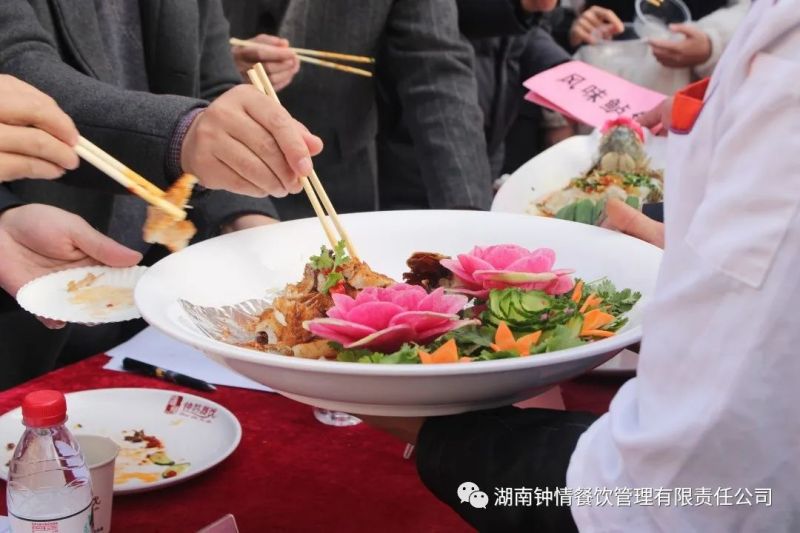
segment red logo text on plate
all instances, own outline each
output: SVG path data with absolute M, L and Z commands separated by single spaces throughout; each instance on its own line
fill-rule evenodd
M 183 404 L 184 405 L 179 415 L 202 421 L 210 424 L 216 416 L 217 412 L 216 408 L 200 403 L 188 401 Z
M 182 395 L 174 395 L 170 397 L 170 398 L 165 408 L 165 414 L 176 414 L 179 412 L 183 399 Z
M 43 522 L 38 523 L 32 523 L 32 532 L 40 533 L 50 533 L 59 531 L 59 524 L 56 522 Z

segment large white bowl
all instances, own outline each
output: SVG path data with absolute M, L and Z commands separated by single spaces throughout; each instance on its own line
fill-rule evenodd
M 202 306 L 224 306 L 263 296 L 266 291 L 299 280 L 308 257 L 318 252 L 325 238 L 316 219 L 307 219 L 231 234 L 194 245 L 157 263 L 142 277 L 135 291 L 136 304 L 147 321 L 165 333 L 200 350 L 235 371 L 264 384 L 297 401 L 325 408 L 360 414 L 403 416 L 441 415 L 506 405 L 531 397 L 557 383 L 580 374 L 606 361 L 622 348 L 640 341 L 642 310 L 655 284 L 661 250 L 641 241 L 600 228 L 558 220 L 510 214 L 451 211 L 408 211 L 355 214 L 341 218 L 360 254 L 375 270 L 399 279 L 409 255 L 416 251 L 433 251 L 448 254 L 464 253 L 476 245 L 512 243 L 532 248 L 549 247 L 557 251 L 557 268 L 575 268 L 577 275 L 588 281 L 608 276 L 618 287 L 628 287 L 643 292 L 643 299 L 629 314 L 630 322 L 617 336 L 572 349 L 530 357 L 466 364 L 428 365 L 376 365 L 300 359 L 241 348 L 208 338 L 193 325 L 178 302 L 182 299 Z

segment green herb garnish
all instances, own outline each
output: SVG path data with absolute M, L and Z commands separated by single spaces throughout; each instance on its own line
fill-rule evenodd
M 347 246 L 343 240 L 338 242 L 333 251 L 322 245 L 320 251 L 320 255 L 311 257 L 309 261 L 310 265 L 315 269 L 325 274 L 325 279 L 320 288 L 320 292 L 325 294 L 339 283 L 344 280 L 343 275 L 337 270 L 343 265 L 350 261 L 345 248 Z

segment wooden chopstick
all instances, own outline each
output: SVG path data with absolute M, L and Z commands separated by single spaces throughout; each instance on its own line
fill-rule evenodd
M 298 59 L 302 62 L 306 62 L 324 67 L 333 69 L 365 77 L 373 77 L 373 73 L 369 71 L 362 69 L 329 61 L 318 59 L 317 58 L 298 55 Z
M 163 210 L 178 220 L 186 219 L 187 213 L 164 198 L 165 193 L 149 182 L 104 152 L 81 136 L 75 149 L 79 156 L 116 181 L 121 185 L 150 204 Z M 126 169 L 130 172 L 124 172 L 122 168 Z M 139 178 L 132 178 L 133 174 Z M 147 186 L 142 184 L 147 182 Z
M 320 57 L 324 58 L 335 59 L 348 62 L 374 64 L 375 63 L 375 59 L 371 57 L 347 54 L 342 53 L 316 50 L 302 48 L 292 47 L 292 50 L 299 55 L 304 56 Z
M 84 137 L 80 137 L 80 144 L 85 148 L 93 152 L 99 157 L 104 159 L 133 181 L 156 196 L 163 197 L 165 192 L 128 167 L 114 158 L 109 154 L 93 143 Z
M 376 60 L 372 57 L 325 51 L 302 48 L 294 47 L 289 48 L 299 55 L 336 59 L 348 62 L 374 64 Z M 251 47 L 266 46 L 270 46 L 263 43 L 235 38 L 230 38 L 229 43 L 234 46 L 247 46 Z
M 336 58 L 341 60 L 364 63 L 374 63 L 374 59 L 366 56 L 356 56 L 331 52 L 320 51 L 297 48 L 292 48 L 298 55 L 300 61 L 309 63 L 366 77 L 373 77 L 373 73 L 367 70 L 340 64 L 331 61 L 327 61 L 307 56 L 312 56 Z M 270 46 L 262 43 L 234 38 L 230 38 L 229 43 L 235 46 L 264 47 Z
M 347 232 L 341 222 L 316 172 L 312 169 L 311 176 L 302 178 L 302 184 L 315 212 L 321 223 L 328 239 L 333 247 L 337 245 L 337 240 L 330 227 L 326 216 L 322 209 L 323 205 L 345 245 L 351 258 L 358 260 L 358 254 Z M 259 90 L 279 103 L 279 99 L 262 64 L 259 63 L 247 73 L 251 80 L 258 80 L 254 84 Z

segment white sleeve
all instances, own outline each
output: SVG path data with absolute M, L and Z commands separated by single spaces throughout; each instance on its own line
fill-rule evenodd
M 693 68 L 694 74 L 699 78 L 710 76 L 737 27 L 746 14 L 751 4 L 750 0 L 730 0 L 727 7 L 721 8 L 711 13 L 705 17 L 697 21 L 697 26 L 707 34 L 711 42 L 711 55 L 707 61 Z

